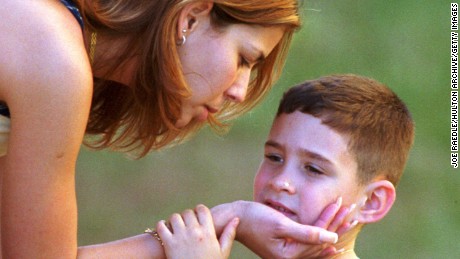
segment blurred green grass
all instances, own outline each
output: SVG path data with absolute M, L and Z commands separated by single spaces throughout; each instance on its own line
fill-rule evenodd
M 210 206 L 239 199 L 251 200 L 252 196 L 252 180 L 262 156 L 262 147 L 282 92 L 292 85 L 302 81 L 333 73 L 354 73 L 375 78 L 391 87 L 408 105 L 416 122 L 416 140 L 404 175 L 398 189 L 398 199 L 390 214 L 381 222 L 365 227 L 358 239 L 356 250 L 361 258 L 457 258 L 460 253 L 457 235 L 460 231 L 460 171 L 450 168 L 450 84 L 450 1 L 427 1 L 422 4 L 418 1 L 332 0 L 316 0 L 303 3 L 303 28 L 296 34 L 283 76 L 263 103 L 244 116 L 236 120 L 230 132 L 223 136 L 218 136 L 209 130 L 205 130 L 192 140 L 175 148 L 153 153 L 141 160 L 131 161 L 121 154 L 82 150 L 77 166 L 77 185 L 79 212 L 79 245 L 105 242 L 141 233 L 147 227 L 175 212 L 203 203 Z M 240 245 L 236 245 L 231 258 L 258 258 Z

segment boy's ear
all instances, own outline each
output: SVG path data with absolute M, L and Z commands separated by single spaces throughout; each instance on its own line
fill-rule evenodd
M 178 38 L 182 38 L 184 28 L 188 32 L 193 31 L 200 22 L 205 18 L 209 18 L 210 11 L 211 11 L 213 6 L 213 2 L 209 1 L 198 1 L 200 2 L 195 2 L 187 5 L 182 9 L 179 15 L 177 31 Z
M 371 223 L 376 222 L 382 219 L 389 211 L 394 203 L 396 197 L 396 193 L 394 185 L 390 182 L 386 180 L 381 180 L 370 183 L 365 189 L 365 193 L 367 197 L 366 201 L 361 205 L 357 219 L 361 223 Z

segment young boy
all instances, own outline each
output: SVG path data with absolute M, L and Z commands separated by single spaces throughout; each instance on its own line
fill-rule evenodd
M 414 125 L 407 107 L 392 91 L 382 84 L 371 79 L 352 75 L 336 75 L 309 81 L 288 90 L 283 96 L 277 114 L 265 145 L 265 156 L 255 178 L 254 189 L 254 200 L 276 209 L 295 221 L 305 224 L 313 224 L 325 206 L 341 197 L 344 205 L 357 204 L 351 217 L 358 222 L 358 226 L 341 236 L 335 247 L 342 251 L 336 258 L 355 258 L 354 245 L 359 232 L 363 225 L 381 220 L 389 211 L 395 200 L 395 188 L 402 174 L 414 136 Z
M 337 251 L 332 258 L 357 258 L 354 248 L 355 241 L 362 226 L 381 220 L 390 210 L 395 200 L 395 188 L 402 174 L 414 136 L 414 125 L 407 107 L 392 91 L 382 84 L 371 79 L 353 75 L 335 75 L 305 82 L 290 89 L 284 94 L 267 140 L 265 144 L 264 158 L 254 180 L 254 201 L 264 204 L 280 212 L 296 222 L 309 225 L 320 225 L 327 229 L 337 230 L 341 222 L 352 222 L 357 225 L 343 233 L 335 245 Z M 324 212 L 332 204 L 347 206 L 345 211 L 336 210 L 335 219 L 327 219 L 323 222 L 318 223 L 318 218 L 324 218 Z M 311 250 L 321 251 L 325 246 L 312 246 Z M 194 243 L 193 249 L 209 249 Z M 310 254 L 298 258 L 309 258 Z

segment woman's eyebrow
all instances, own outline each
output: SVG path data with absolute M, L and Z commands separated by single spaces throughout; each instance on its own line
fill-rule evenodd
M 259 54 L 257 60 L 256 58 L 256 62 L 263 62 L 266 58 L 265 54 L 261 51 L 259 51 Z
M 262 62 L 266 59 L 266 55 L 265 54 L 262 50 L 251 44 L 249 47 L 250 53 L 253 53 L 254 55 L 251 54 L 251 56 L 255 57 L 254 63 L 255 62 Z

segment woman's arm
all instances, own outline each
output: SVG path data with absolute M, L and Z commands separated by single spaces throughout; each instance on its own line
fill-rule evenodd
M 77 210 L 75 188 L 75 169 L 76 161 L 87 123 L 92 93 L 92 76 L 81 29 L 72 14 L 58 1 L 27 1 L 5 0 L 0 7 L 0 45 L 2 49 L 0 56 L 0 100 L 7 102 L 11 113 L 11 130 L 8 146 L 8 154 L 0 159 L 1 189 L 1 247 L 3 258 L 74 258 L 78 257 L 101 258 L 164 258 L 163 247 L 150 235 L 146 234 L 98 245 L 77 248 Z
M 5 0 L 0 7 L 0 15 L 3 21 L 0 25 L 0 45 L 2 49 L 0 56 L 0 99 L 7 102 L 11 113 L 11 130 L 8 147 L 8 154 L 1 159 L 2 186 L 1 191 L 1 217 L 2 255 L 6 258 L 75 258 L 77 253 L 77 214 L 75 188 L 75 163 L 85 130 L 91 100 L 92 78 L 81 29 L 72 16 L 58 1 L 19 1 Z
M 2 253 L 5 258 L 71 258 L 77 255 L 77 214 L 75 188 L 75 163 L 85 130 L 91 100 L 92 80 L 84 46 L 80 27 L 76 26 L 48 2 L 23 1 L 28 4 L 15 3 L 6 0 L 0 11 L 3 21 L 0 27 L 2 52 L 0 59 L 0 90 L 2 98 L 8 104 L 11 114 L 11 128 L 7 156 L 2 159 L 2 195 L 1 199 L 2 213 L 1 217 Z
M 143 234 L 135 236 L 102 244 L 79 247 L 78 250 L 78 254 L 77 258 L 97 258 L 101 259 L 108 258 L 106 259 L 119 258 L 141 258 L 162 259 L 166 258 L 163 248 L 159 241 L 154 238 L 149 234 Z

